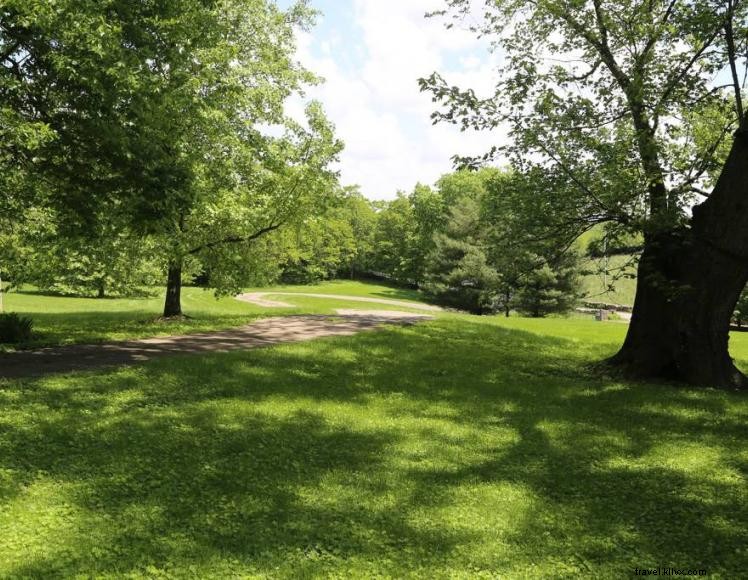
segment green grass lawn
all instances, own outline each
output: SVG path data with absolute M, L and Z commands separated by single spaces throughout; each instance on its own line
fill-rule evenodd
M 303 297 L 279 297 L 279 300 L 293 304 L 294 308 L 268 309 L 237 301 L 232 297 L 216 299 L 212 292 L 197 288 L 185 287 L 183 291 L 182 300 L 183 311 L 190 319 L 166 322 L 158 319 L 163 309 L 163 291 L 155 291 L 153 297 L 130 299 L 106 299 L 82 298 L 47 295 L 29 290 L 10 293 L 4 297 L 6 310 L 30 316 L 34 319 L 35 338 L 23 348 L 78 343 L 90 343 L 223 329 L 241 325 L 262 316 L 306 313 L 321 314 L 333 314 L 336 308 L 394 309 L 392 306 L 352 302 L 334 298 L 329 300 Z M 384 285 L 336 281 L 310 286 L 282 286 L 247 290 L 252 291 L 306 292 L 404 300 L 418 300 L 422 298 L 418 292 L 393 288 Z M 9 350 L 8 346 L 0 345 L 0 349 Z
M 624 336 L 625 325 L 577 320 L 488 319 L 447 313 L 432 323 L 252 351 L 163 359 L 128 369 L 0 383 L 0 577 L 337 578 L 403 577 L 436 578 L 555 578 L 581 574 L 594 578 L 633 577 L 635 567 L 704 568 L 715 578 L 741 578 L 748 564 L 748 398 L 716 391 L 622 382 L 589 373 L 587 364 L 613 352 Z M 733 338 L 733 352 L 748 371 L 748 335 Z
M 256 291 L 265 292 L 269 291 L 319 293 L 335 295 L 344 295 L 394 300 L 415 301 L 423 302 L 426 298 L 420 291 L 394 287 L 380 284 L 343 280 L 333 280 L 309 286 L 288 285 L 284 286 L 275 286 L 269 289 L 263 288 L 254 289 Z
M 601 272 L 595 271 L 602 267 L 599 259 L 588 259 L 584 266 L 588 270 L 595 272 L 582 277 L 582 289 L 585 295 L 585 300 L 592 302 L 601 302 L 626 306 L 633 306 L 637 282 L 635 278 L 620 277 L 613 282 L 611 276 L 617 276 L 624 270 L 631 274 L 636 274 L 636 269 L 631 267 L 625 268 L 630 262 L 630 256 L 611 256 L 608 261 L 608 266 L 610 274 L 607 278 L 609 285 L 612 281 L 613 288 L 612 292 L 606 285 L 606 279 Z

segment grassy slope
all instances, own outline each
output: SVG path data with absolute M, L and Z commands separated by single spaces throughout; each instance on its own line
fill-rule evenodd
M 628 306 L 633 305 L 636 291 L 636 279 L 621 277 L 613 282 L 614 290 L 610 291 L 606 285 L 604 276 L 596 271 L 601 267 L 598 260 L 590 259 L 584 267 L 589 270 L 595 272 L 582 277 L 582 289 L 585 295 L 585 301 L 600 302 Z M 609 259 L 609 270 L 612 275 L 619 275 L 619 270 L 631 260 L 626 256 L 614 256 Z M 630 273 L 636 274 L 636 269 L 629 268 Z
M 211 292 L 196 288 L 183 288 L 183 310 L 191 319 L 177 322 L 165 322 L 158 319 L 163 307 L 163 296 L 139 299 L 100 299 L 52 296 L 29 292 L 11 293 L 5 297 L 7 311 L 14 311 L 33 317 L 37 336 L 33 343 L 25 346 L 46 346 L 60 344 L 97 342 L 221 329 L 244 324 L 260 316 L 297 314 L 301 313 L 332 314 L 336 308 L 392 309 L 391 306 L 365 304 L 334 299 L 326 300 L 307 298 L 283 298 L 285 302 L 294 303 L 295 308 L 269 310 L 229 298 L 216 299 Z M 405 300 L 418 300 L 419 294 L 413 291 L 394 289 L 386 286 L 353 282 L 330 282 L 308 287 L 279 287 L 259 289 L 263 291 L 290 291 L 354 295 Z
M 717 577 L 736 578 L 745 572 L 748 540 L 748 398 L 719 392 L 622 383 L 588 374 L 585 364 L 613 352 L 623 335 L 625 325 L 563 320 L 485 319 L 449 314 L 430 324 L 254 351 L 162 360 L 123 370 L 5 383 L 0 390 L 0 577 L 74 575 L 226 578 L 236 576 L 327 577 L 557 577 L 574 574 L 607 577 L 631 576 L 636 566 L 702 567 Z M 748 369 L 748 335 L 734 338 L 733 352 Z
M 386 299 L 419 301 L 423 301 L 424 297 L 419 291 L 388 286 L 384 285 L 344 280 L 334 280 L 311 286 L 300 286 L 296 285 L 282 286 L 276 286 L 270 289 L 257 289 L 257 291 L 268 292 L 274 291 L 285 292 L 297 292 L 318 293 L 357 296 Z

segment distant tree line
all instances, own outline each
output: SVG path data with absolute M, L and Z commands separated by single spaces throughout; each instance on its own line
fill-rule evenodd
M 461 171 L 443 176 L 434 187 L 419 185 L 409 194 L 400 192 L 392 201 L 371 201 L 355 187 L 330 186 L 322 206 L 251 243 L 227 246 L 233 251 L 186 253 L 182 264 L 181 281 L 232 291 L 243 284 L 261 285 L 276 281 L 306 284 L 334 278 L 376 277 L 398 285 L 418 287 L 442 304 L 480 314 L 516 311 L 536 317 L 571 309 L 580 295 L 578 254 L 572 249 L 558 249 L 557 244 L 532 241 L 515 230 L 521 226 L 507 206 L 507 189 L 517 187 L 520 181 L 508 173 L 493 169 Z M 95 231 L 79 235 L 60 235 L 53 211 L 29 208 L 24 228 L 0 234 L 0 256 L 7 278 L 17 285 L 31 284 L 50 292 L 103 297 L 140 295 L 159 283 L 170 258 L 155 236 L 142 235 L 101 218 Z
M 460 171 L 443 176 L 433 188 L 418 184 L 410 194 L 400 192 L 392 201 L 369 201 L 354 188 L 345 189 L 324 215 L 307 221 L 298 231 L 283 266 L 281 278 L 288 282 L 308 282 L 337 277 L 375 276 L 400 285 L 420 288 L 442 304 L 480 314 L 500 312 L 507 315 L 513 310 L 535 317 L 571 310 L 580 296 L 580 256 L 574 248 L 559 245 L 558 240 L 535 240 L 523 228 L 522 220 L 512 212 L 510 191 L 529 186 L 521 178 L 497 169 L 483 169 L 479 171 Z

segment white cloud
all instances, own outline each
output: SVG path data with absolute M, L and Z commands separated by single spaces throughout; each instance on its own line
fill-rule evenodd
M 341 26 L 331 29 L 327 26 L 300 36 L 298 57 L 309 68 L 326 79 L 325 84 L 310 90 L 307 97 L 321 100 L 346 145 L 340 164 L 343 184 L 360 184 L 364 193 L 371 198 L 392 198 L 398 189 L 409 190 L 418 182 L 432 183 L 442 174 L 452 170 L 450 157 L 455 154 L 479 154 L 501 139 L 500 135 L 461 133 L 455 126 L 431 126 L 430 115 L 435 106 L 429 95 L 419 92 L 417 79 L 439 70 L 451 83 L 485 92 L 492 89 L 496 57 L 489 55 L 486 43 L 478 41 L 471 33 L 459 29 L 446 30 L 439 19 L 425 19 L 423 14 L 441 6 L 441 0 L 351 0 L 352 17 L 327 14 L 328 20 Z M 303 104 L 296 102 L 290 105 L 289 112 L 299 114 Z M 334 3 L 342 8 L 343 1 Z

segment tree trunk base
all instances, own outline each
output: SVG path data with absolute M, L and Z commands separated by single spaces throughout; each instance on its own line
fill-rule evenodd
M 681 385 L 685 384 L 698 387 L 709 387 L 729 391 L 748 391 L 748 379 L 731 361 L 727 364 L 721 365 L 716 369 L 711 365 L 697 373 L 690 372 L 686 373 L 674 363 L 663 365 L 652 365 L 623 350 L 616 355 L 601 362 L 600 368 L 626 380 L 663 382 Z
M 155 322 L 171 323 L 172 322 L 184 322 L 192 320 L 192 317 L 182 314 L 166 316 L 161 316 L 155 319 Z
M 735 304 L 746 283 L 747 271 L 734 257 L 704 242 L 697 232 L 684 228 L 648 239 L 640 261 L 637 290 L 632 318 L 626 339 L 619 353 L 608 361 L 608 366 L 615 368 L 623 375 L 634 379 L 676 381 L 696 386 L 735 390 L 748 390 L 748 380 L 735 365 L 729 353 L 729 328 Z

